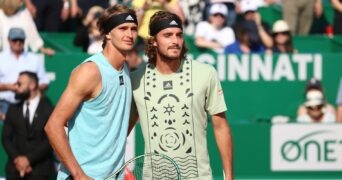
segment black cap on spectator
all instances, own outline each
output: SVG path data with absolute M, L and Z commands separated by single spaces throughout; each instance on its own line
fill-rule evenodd
M 313 89 L 316 89 L 322 91 L 323 87 L 322 89 L 322 85 L 320 81 L 321 80 L 319 80 L 316 78 L 311 78 L 311 79 L 307 81 L 306 87 L 306 91 Z

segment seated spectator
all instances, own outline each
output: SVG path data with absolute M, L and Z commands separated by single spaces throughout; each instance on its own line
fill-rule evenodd
M 235 37 L 234 32 L 230 27 L 225 26 L 225 16 L 229 15 L 228 14 L 228 10 L 227 7 L 223 4 L 217 3 L 218 4 L 213 4 L 210 8 L 208 21 L 203 21 L 197 24 L 194 37 L 195 37 L 195 43 L 198 47 L 211 49 L 217 52 L 218 53 L 223 53 L 224 51 L 224 47 L 231 44 L 235 41 Z
M 308 83 L 306 89 L 305 97 L 305 101 L 304 104 L 299 107 L 297 114 L 297 122 L 304 123 L 332 123 L 336 122 L 336 111 L 334 107 L 326 101 L 321 83 L 316 79 L 311 79 Z
M 78 29 L 76 35 L 74 39 L 74 45 L 77 46 L 81 46 L 83 51 L 88 53 L 89 54 L 94 54 L 98 52 L 102 51 L 102 45 L 103 39 L 101 35 L 97 26 L 97 22 L 99 17 L 101 16 L 104 11 L 103 7 L 97 6 L 93 6 L 88 12 L 87 16 L 84 19 L 82 23 L 84 25 Z
M 257 1 L 251 0 L 242 0 L 239 5 L 240 10 L 242 14 L 242 18 L 241 21 L 237 21 L 235 26 L 243 26 L 246 30 L 249 35 L 249 37 L 250 47 L 254 47 L 251 49 L 254 49 L 258 47 L 263 46 L 268 49 L 272 47 L 273 43 L 270 31 L 269 25 L 265 22 L 263 22 L 260 15 L 257 11 L 259 6 L 260 6 Z
M 237 25 L 235 28 L 236 40 L 234 43 L 225 47 L 224 52 L 226 54 L 240 54 L 259 53 L 264 53 L 265 51 L 265 49 L 263 45 L 261 44 L 253 44 L 251 43 L 249 34 L 245 27 L 241 25 Z
M 34 22 L 30 13 L 26 8 L 22 8 L 23 2 L 20 0 L 1 0 L 0 5 L 1 9 L 0 10 L 0 49 L 4 50 L 8 50 L 10 47 L 9 43 L 7 40 L 9 29 L 13 27 L 18 27 L 22 28 L 27 36 L 25 43 L 25 47 L 26 52 L 30 48 L 31 51 L 36 52 L 39 50 L 42 53 L 48 55 L 52 55 L 56 52 L 50 48 L 45 48 L 43 40 L 40 36 Z
M 292 44 L 292 38 L 290 30 L 288 24 L 283 20 L 278 20 L 273 24 L 272 33 L 273 43 L 272 52 L 275 53 L 293 53 L 297 52 L 296 48 L 295 50 Z
M 342 79 L 341 77 L 339 86 L 338 91 L 338 93 L 336 101 L 337 105 L 338 105 L 337 110 L 337 122 L 342 122 Z
M 334 17 L 333 24 L 334 34 L 338 35 L 342 35 L 342 0 L 331 0 L 331 3 L 334 9 Z
M 232 27 L 235 24 L 237 15 L 236 10 L 235 11 L 236 7 L 237 0 L 208 0 L 207 2 L 206 0 L 205 8 L 204 12 L 205 14 L 203 19 L 207 20 L 209 15 L 210 15 L 209 11 L 212 4 L 218 3 L 222 3 L 223 4 L 227 7 L 228 11 L 228 13 L 226 17 L 225 15 L 226 26 Z
M 43 56 L 32 53 L 24 50 L 24 44 L 26 37 L 24 30 L 20 28 L 11 28 L 8 35 L 8 39 L 10 48 L 9 50 L 5 50 L 0 53 L 0 106 L 1 106 L 0 110 L 3 116 L 6 112 L 9 104 L 13 104 L 17 103 L 14 92 L 16 88 L 16 83 L 19 73 L 23 71 L 29 71 L 37 73 L 39 80 L 39 90 L 43 91 L 48 88 L 49 83 L 49 79 L 45 71 L 44 62 Z
M 6 116 L 2 133 L 2 143 L 5 151 L 8 156 L 5 170 L 6 174 L 6 179 L 11 180 L 47 180 L 52 178 L 55 174 L 53 151 L 51 147 L 44 131 L 44 127 L 53 110 L 53 107 L 48 100 L 41 96 L 38 86 L 38 78 L 36 74 L 28 71 L 23 71 L 18 77 L 15 90 L 16 98 L 22 103 L 11 105 Z

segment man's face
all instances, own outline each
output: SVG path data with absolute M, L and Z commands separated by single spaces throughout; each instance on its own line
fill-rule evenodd
M 157 49 L 157 56 L 165 60 L 179 60 L 183 46 L 184 41 L 183 37 L 183 33 L 181 29 L 174 27 L 170 27 L 172 28 L 168 28 L 164 29 L 158 33 L 155 37 L 155 41 L 153 45 L 158 48 Z
M 323 111 L 324 105 L 319 105 L 315 106 L 308 106 L 307 109 L 308 115 L 314 119 L 317 119 L 321 117 L 323 113 Z
M 137 30 L 138 28 L 136 24 L 134 23 L 124 23 L 120 25 L 111 30 L 106 36 L 107 39 L 110 39 L 111 44 L 120 51 L 128 51 L 132 49 L 135 43 L 135 41 L 137 37 Z
M 20 53 L 23 52 L 24 48 L 24 39 L 13 39 L 9 40 L 10 47 L 12 51 L 12 52 L 16 53 Z
M 209 18 L 210 23 L 214 26 L 218 28 L 219 28 L 223 27 L 225 20 L 225 16 L 223 14 L 219 13 L 217 13 L 210 15 Z
M 16 84 L 17 86 L 15 91 L 15 95 L 16 99 L 20 100 L 24 100 L 23 101 L 29 98 L 31 90 L 32 82 L 32 81 L 29 77 L 25 75 L 20 75 Z

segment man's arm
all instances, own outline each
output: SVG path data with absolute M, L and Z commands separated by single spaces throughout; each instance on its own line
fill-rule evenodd
M 339 105 L 337 108 L 337 121 L 335 122 L 342 122 L 342 105 Z
M 206 48 L 213 49 L 218 48 L 222 48 L 224 47 L 217 42 L 211 40 L 207 40 L 203 37 L 195 37 L 195 45 L 202 48 Z
M 260 37 L 262 42 L 266 47 L 267 48 L 271 48 L 273 45 L 273 41 L 271 36 L 267 33 L 262 24 L 262 20 L 260 15 L 259 13 L 255 13 L 255 22 L 257 26 L 258 30 L 258 33 Z
M 337 11 L 342 12 L 342 3 L 338 0 L 331 0 L 331 5 L 332 3 L 333 9 L 334 7 Z
M 69 171 L 74 179 L 89 179 L 83 171 L 78 163 L 75 158 L 70 147 L 64 127 L 72 116 L 73 116 L 80 104 L 85 100 L 95 97 L 100 92 L 101 84 L 101 77 L 98 69 L 95 63 L 90 62 L 81 65 L 73 71 L 68 84 L 62 96 L 55 109 L 49 119 L 45 127 L 46 132 L 49 140 L 52 147 L 55 151 L 60 160 L 65 166 Z
M 13 91 L 17 88 L 16 87 L 15 83 L 11 84 L 0 84 L 0 91 Z
M 131 131 L 134 127 L 139 118 L 139 117 L 136 106 L 134 102 L 134 99 L 132 102 L 130 115 L 129 124 L 127 135 L 127 136 L 129 135 Z
M 32 2 L 31 0 L 24 0 L 26 8 L 28 9 L 34 19 L 36 16 L 37 10 L 35 6 Z
M 218 114 L 212 115 L 212 119 L 215 137 L 218 149 L 219 150 L 222 161 L 224 171 L 225 175 L 225 180 L 232 180 L 234 179 L 233 172 L 233 146 L 231 132 L 229 125 L 228 125 L 226 117 L 224 112 Z

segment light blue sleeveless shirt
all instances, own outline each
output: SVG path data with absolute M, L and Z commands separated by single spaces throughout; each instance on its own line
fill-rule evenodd
M 124 162 L 124 156 L 129 117 L 132 95 L 131 83 L 129 75 L 129 70 L 125 63 L 123 70 L 120 72 L 113 68 L 102 53 L 98 53 L 88 58 L 84 62 L 92 61 L 98 66 L 102 79 L 102 89 L 99 95 L 93 99 L 83 102 L 78 109 L 74 116 L 69 122 L 69 141 L 73 153 L 81 167 L 86 174 L 94 179 L 103 179 L 118 169 Z M 58 179 L 65 179 L 69 174 L 68 170 L 62 165 L 58 174 Z

